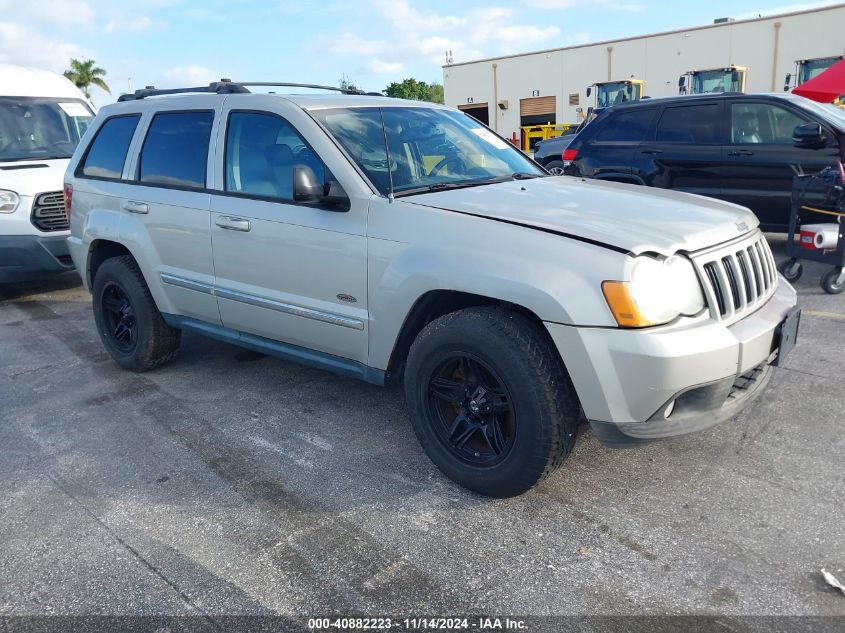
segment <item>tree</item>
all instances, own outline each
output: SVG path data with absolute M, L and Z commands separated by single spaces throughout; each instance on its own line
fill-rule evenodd
M 104 69 L 95 66 L 95 61 L 90 59 L 83 61 L 73 58 L 70 61 L 70 68 L 64 72 L 64 76 L 81 89 L 85 96 L 90 99 L 90 94 L 91 86 L 97 86 L 110 94 L 110 90 L 103 78 L 107 73 Z
M 385 88 L 385 94 L 390 97 L 443 103 L 443 89 L 442 85 L 435 83 L 430 84 L 410 78 L 406 78 L 401 83 L 393 82 Z
M 434 82 L 429 85 L 430 96 L 428 100 L 435 103 L 444 104 L 444 85 Z

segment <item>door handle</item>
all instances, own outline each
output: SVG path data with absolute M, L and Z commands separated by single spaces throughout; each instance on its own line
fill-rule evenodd
M 149 206 L 145 203 L 138 202 L 134 201 L 127 201 L 123 203 L 122 208 L 127 211 L 131 213 L 144 214 L 148 214 L 149 210 Z
M 750 156 L 754 155 L 754 152 L 750 150 L 733 150 L 735 151 L 731 151 L 727 154 L 730 156 Z
M 245 232 L 249 232 L 251 227 L 249 221 L 241 218 L 220 216 L 216 221 L 216 225 L 222 229 Z
M 645 149 L 641 150 L 641 153 L 650 155 L 663 153 L 663 150 L 654 148 L 649 148 L 651 149 Z

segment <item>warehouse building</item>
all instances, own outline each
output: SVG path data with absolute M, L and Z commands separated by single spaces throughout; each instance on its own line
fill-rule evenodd
M 615 99 L 635 97 L 638 90 L 650 97 L 678 95 L 680 90 L 690 92 L 692 85 L 691 71 L 714 69 L 725 70 L 726 84 L 712 89 L 731 91 L 744 88 L 746 92 L 770 92 L 783 90 L 787 72 L 793 75 L 791 82 L 794 88 L 797 61 L 802 60 L 833 60 L 845 54 L 845 8 L 843 4 L 745 20 L 719 19 L 709 25 L 649 35 L 447 65 L 443 67 L 446 104 L 464 110 L 506 137 L 517 139 L 528 130 L 523 126 L 578 123 L 585 115 L 588 107 L 596 105 L 596 83 L 625 80 L 634 85 Z M 802 73 L 815 72 L 815 62 L 802 65 Z

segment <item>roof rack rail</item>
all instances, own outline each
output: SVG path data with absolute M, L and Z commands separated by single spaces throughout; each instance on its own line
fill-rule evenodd
M 192 93 L 230 94 L 239 93 L 250 93 L 249 87 L 293 87 L 328 90 L 350 95 L 384 96 L 380 92 L 367 92 L 354 88 L 342 88 L 322 85 L 284 82 L 233 82 L 229 79 L 224 78 L 217 82 L 212 82 L 207 86 L 167 89 L 157 89 L 153 86 L 147 86 L 132 93 L 124 94 L 118 98 L 118 102 L 140 100 L 148 97 L 164 95 Z

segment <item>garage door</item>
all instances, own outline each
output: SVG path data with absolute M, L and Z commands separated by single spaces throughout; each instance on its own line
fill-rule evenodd
M 520 113 L 521 125 L 534 125 L 548 123 L 556 123 L 555 115 L 556 109 L 556 100 L 555 96 L 549 96 L 545 97 L 537 97 L 520 99 Z
M 489 125 L 489 113 L 487 101 L 482 103 L 463 104 L 458 105 L 458 109 L 466 113 L 485 125 Z

